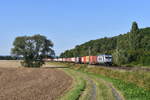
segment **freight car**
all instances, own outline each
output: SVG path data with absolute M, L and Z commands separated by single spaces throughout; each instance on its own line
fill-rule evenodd
M 57 58 L 50 60 L 47 61 L 53 61 L 51 60 L 58 62 L 56 61 L 61 62 L 70 62 L 75 63 L 90 64 L 100 64 L 111 65 L 112 63 L 112 55 L 108 55 L 104 54 L 103 55 L 93 56 L 88 56 L 78 57 L 64 58 Z
M 97 56 L 90 56 L 90 63 L 88 64 L 98 64 L 97 60 Z

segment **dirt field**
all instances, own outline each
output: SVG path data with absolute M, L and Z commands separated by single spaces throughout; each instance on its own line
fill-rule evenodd
M 16 60 L 0 60 L 0 68 L 16 68 L 21 67 L 20 61 Z
M 53 100 L 57 98 L 57 97 L 61 95 L 70 87 L 72 83 L 72 79 L 62 71 L 57 69 L 43 68 L 31 69 L 33 68 L 0 68 L 0 100 Z

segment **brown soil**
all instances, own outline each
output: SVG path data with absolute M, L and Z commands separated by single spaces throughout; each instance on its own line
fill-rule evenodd
M 0 60 L 0 68 L 16 68 L 21 67 L 21 66 L 20 62 L 22 61 L 16 60 Z
M 63 94 L 71 85 L 72 83 L 72 81 L 71 77 L 70 77 L 62 71 L 57 69 L 43 68 L 4 68 L 0 68 L 0 100 L 53 100 L 57 98 Z

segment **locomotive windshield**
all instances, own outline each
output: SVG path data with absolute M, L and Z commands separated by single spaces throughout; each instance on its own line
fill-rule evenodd
M 113 57 L 106 57 L 106 59 L 111 59 Z

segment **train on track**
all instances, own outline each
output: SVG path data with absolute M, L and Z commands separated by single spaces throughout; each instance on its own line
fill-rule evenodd
M 45 61 L 49 61 L 62 62 L 69 62 L 83 64 L 96 64 L 94 65 L 99 64 L 111 65 L 112 63 L 112 55 L 108 55 L 104 54 L 103 55 L 93 56 L 88 56 L 78 57 L 64 58 L 59 58 L 49 59 L 45 59 Z

